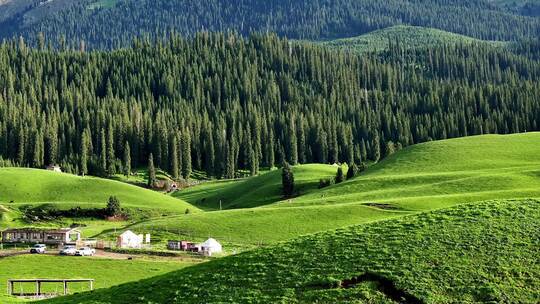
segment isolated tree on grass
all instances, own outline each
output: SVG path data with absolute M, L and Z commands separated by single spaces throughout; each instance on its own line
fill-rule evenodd
M 355 163 L 351 163 L 349 166 L 347 173 L 347 179 L 350 179 L 355 177 L 358 173 L 358 168 L 356 164 Z
M 340 167 L 342 166 L 338 167 L 336 175 L 335 182 L 337 184 L 343 182 L 345 178 L 344 175 L 342 167 Z
M 294 191 L 294 175 L 290 166 L 287 162 L 284 162 L 282 170 L 282 179 L 283 193 L 284 197 L 290 197 L 293 195 Z
M 156 183 L 156 173 L 154 165 L 153 156 L 153 154 L 151 153 L 149 154 L 148 165 L 148 186 L 153 188 Z
M 115 196 L 110 196 L 107 203 L 106 214 L 109 216 L 117 216 L 121 214 L 121 207 L 119 199 Z

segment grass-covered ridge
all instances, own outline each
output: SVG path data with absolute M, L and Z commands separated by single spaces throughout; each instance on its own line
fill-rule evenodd
M 2 191 L 0 195 L 0 202 L 10 206 L 14 205 L 48 203 L 56 203 L 60 207 L 64 206 L 69 207 L 77 205 L 83 207 L 104 207 L 109 196 L 114 195 L 120 199 L 123 207 L 182 212 L 189 207 L 193 212 L 197 209 L 184 201 L 156 192 L 120 182 L 94 177 L 81 177 L 73 175 L 42 170 L 19 168 L 0 168 L 0 187 Z
M 320 43 L 328 47 L 361 53 L 372 52 L 379 52 L 388 50 L 391 44 L 399 44 L 400 48 L 409 49 L 426 48 L 444 44 L 490 44 L 494 46 L 504 46 L 505 42 L 497 42 L 485 41 L 470 37 L 441 30 L 432 28 L 415 26 L 399 25 L 378 30 L 362 35 L 354 37 L 332 40 Z
M 540 149 L 537 144 L 540 140 L 540 133 L 525 133 L 511 135 L 485 135 L 430 142 L 409 147 L 389 157 L 368 169 L 365 173 L 354 179 L 295 199 L 292 204 L 279 204 L 279 206 L 287 206 L 322 205 L 355 202 L 368 202 L 385 203 L 404 209 L 422 211 L 462 203 L 493 199 L 526 198 L 540 198 Z
M 238 181 L 223 181 L 209 182 L 190 188 L 176 192 L 174 196 L 184 200 L 203 209 L 214 210 L 219 210 L 221 201 L 221 208 L 226 209 L 249 208 L 270 204 L 280 201 L 283 197 L 281 189 L 281 170 L 274 170 L 255 177 L 245 179 Z M 299 195 L 303 195 L 317 189 L 320 178 L 326 178 L 335 176 L 337 171 L 337 166 L 320 164 L 297 165 L 293 169 L 295 176 L 295 192 Z
M 276 302 L 291 303 L 365 303 L 390 303 L 391 294 L 381 289 L 381 285 L 392 285 L 396 292 L 408 295 L 422 303 L 465 303 L 490 302 L 537 303 L 540 299 L 540 265 L 537 260 L 540 246 L 538 231 L 540 227 L 540 202 L 533 200 L 518 201 L 494 201 L 456 206 L 448 209 L 425 213 L 308 236 L 270 248 L 257 250 L 213 261 L 161 276 L 90 293 L 47 301 L 46 303 L 132 303 L 136 302 L 173 303 L 221 303 L 225 302 L 262 303 Z

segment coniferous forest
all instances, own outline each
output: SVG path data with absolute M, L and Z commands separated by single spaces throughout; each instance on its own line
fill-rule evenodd
M 35 43 L 40 32 L 55 42 L 64 39 L 68 43 L 77 46 L 81 40 L 90 48 L 112 48 L 129 45 L 134 36 L 148 35 L 153 38 L 162 36 L 172 31 L 188 36 L 200 31 L 234 31 L 248 36 L 251 32 L 275 32 L 281 37 L 316 40 L 350 37 L 395 25 L 403 24 L 430 27 L 487 40 L 510 40 L 540 36 L 540 19 L 529 17 L 532 11 L 528 7 L 522 16 L 518 10 L 508 9 L 486 0 L 418 0 L 414 1 L 392 0 L 271 0 L 217 0 L 203 1 L 181 0 L 127 0 L 109 1 L 87 0 L 57 0 L 53 1 L 23 0 L 29 3 L 27 8 L 2 20 L 0 13 L 0 38 L 24 36 L 29 42 Z M 114 3 L 109 6 L 101 6 L 104 2 Z
M 433 140 L 488 133 L 509 133 L 540 130 L 540 66 L 537 42 L 522 42 L 508 48 L 498 48 L 483 44 L 443 45 L 429 49 L 405 50 L 396 42 L 384 53 L 361 55 L 332 51 L 316 45 L 288 41 L 273 34 L 255 34 L 245 38 L 239 35 L 200 33 L 190 38 L 172 37 L 166 40 L 136 39 L 131 47 L 112 51 L 51 50 L 42 39 L 36 48 L 28 47 L 23 39 L 9 41 L 0 45 L 0 116 L 0 164 L 36 167 L 57 163 L 69 172 L 105 176 L 122 172 L 128 163 L 132 167 L 147 166 L 150 154 L 154 164 L 176 176 L 188 177 L 192 170 L 201 170 L 216 178 L 232 178 L 239 168 L 257 174 L 260 167 L 270 167 L 285 161 L 292 164 L 314 162 L 327 163 L 376 161 L 395 150 L 413 144 Z

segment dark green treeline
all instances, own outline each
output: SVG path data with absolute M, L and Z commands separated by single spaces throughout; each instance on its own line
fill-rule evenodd
M 233 34 L 205 34 L 187 40 L 177 37 L 161 42 L 134 41 L 133 47 L 109 52 L 51 51 L 28 48 L 22 40 L 0 45 L 0 155 L 6 163 L 35 167 L 59 162 L 68 172 L 103 175 L 125 172 L 127 158 L 133 167 L 146 166 L 151 152 L 154 164 L 176 176 L 188 177 L 193 170 L 203 170 L 218 178 L 233 177 L 237 169 L 246 169 L 257 175 L 260 166 L 268 167 L 286 160 L 291 164 L 313 162 L 327 163 L 377 160 L 393 149 L 429 140 L 488 133 L 508 133 L 537 130 L 540 113 L 540 63 L 534 59 L 539 44 L 529 43 L 513 51 L 481 45 L 444 46 L 429 50 L 404 51 L 396 44 L 385 54 L 360 56 L 335 52 L 313 45 L 293 43 L 272 35 L 254 35 L 246 39 Z

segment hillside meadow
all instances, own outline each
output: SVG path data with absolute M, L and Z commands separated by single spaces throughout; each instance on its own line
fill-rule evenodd
M 281 170 L 273 170 L 257 176 L 236 181 L 232 180 L 205 182 L 199 185 L 179 191 L 174 193 L 173 196 L 186 201 L 204 210 L 219 210 L 221 200 L 221 209 L 228 209 L 251 208 L 275 203 L 282 200 L 283 196 L 282 191 Z M 295 179 L 295 192 L 297 196 L 304 195 L 318 189 L 319 179 L 335 177 L 338 165 L 314 164 L 307 164 L 293 167 L 293 171 Z M 348 166 L 344 165 L 342 169 L 346 172 Z
M 372 52 L 378 52 L 387 51 L 392 45 L 397 45 L 404 49 L 412 49 L 427 48 L 445 44 L 477 44 L 490 45 L 496 47 L 504 47 L 508 43 L 497 41 L 486 41 L 433 28 L 425 27 L 402 25 L 397 25 L 367 33 L 359 36 L 326 41 L 320 43 L 325 46 L 330 48 L 355 52 L 360 54 Z
M 309 193 L 293 200 L 292 204 L 281 202 L 274 205 L 279 207 L 294 206 L 318 206 L 344 203 L 361 202 L 368 203 L 372 202 L 388 204 L 397 208 L 413 211 L 420 211 L 443 207 L 461 203 L 493 199 L 514 198 L 533 198 L 540 197 L 540 149 L 537 144 L 540 140 L 540 132 L 509 135 L 485 135 L 430 142 L 409 147 L 385 159 L 354 179 L 340 184 L 329 187 L 315 193 Z
M 94 289 L 106 288 L 119 284 L 159 275 L 193 265 L 191 262 L 156 260 L 126 260 L 64 256 L 36 255 L 23 255 L 10 257 L 0 258 L 0 269 L 10 271 L 0 271 L 0 304 L 25 302 L 15 297 L 10 297 L 5 294 L 7 279 L 50 278 L 89 278 L 95 280 Z M 45 283 L 42 288 L 43 292 L 62 293 L 62 284 Z M 68 292 L 73 293 L 85 291 L 89 288 L 88 283 L 70 283 Z M 15 287 L 15 292 L 25 292 L 30 293 L 35 290 L 35 285 L 31 284 L 17 285 Z
M 0 202 L 7 206 L 19 206 L 25 204 L 36 205 L 46 203 L 53 203 L 62 208 L 70 208 L 76 206 L 84 208 L 104 208 L 109 197 L 113 195 L 118 197 L 123 207 L 130 208 L 160 210 L 164 212 L 184 212 L 186 208 L 190 208 L 194 212 L 199 210 L 183 201 L 160 193 L 113 180 L 91 177 L 82 177 L 74 175 L 43 170 L 20 168 L 0 168 Z
M 410 303 L 537 303 L 540 299 L 540 265 L 538 259 L 540 244 L 538 233 L 540 226 L 540 202 L 533 200 L 493 201 L 455 206 L 451 208 L 418 214 L 306 236 L 268 248 L 260 249 L 212 261 L 160 276 L 93 292 L 46 301 L 43 303 L 201 303 L 314 303 L 393 303 L 405 300 Z

